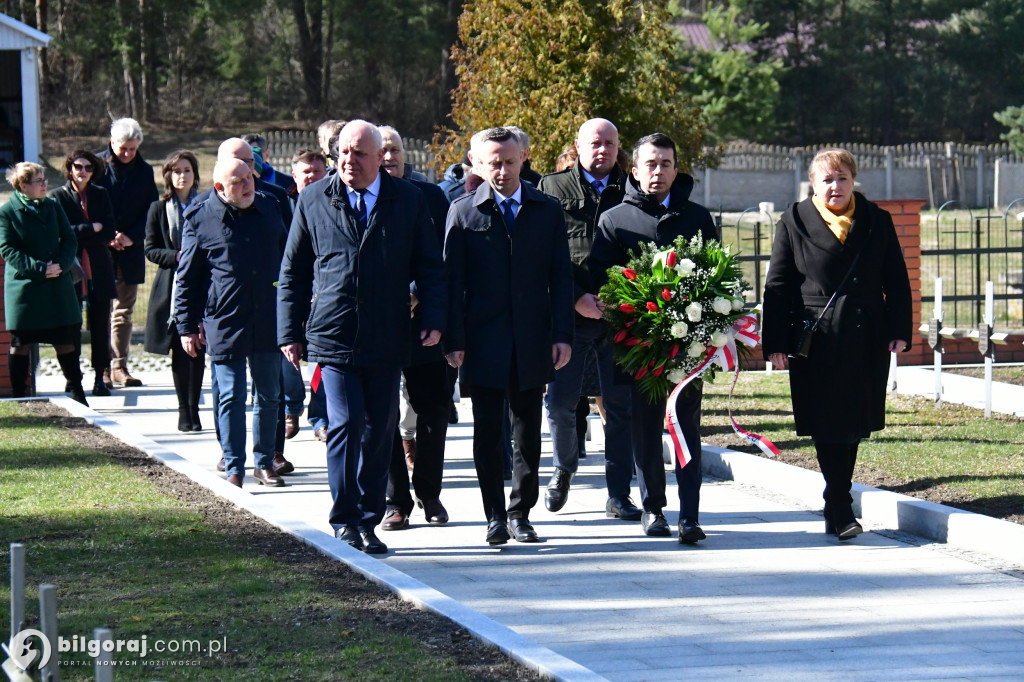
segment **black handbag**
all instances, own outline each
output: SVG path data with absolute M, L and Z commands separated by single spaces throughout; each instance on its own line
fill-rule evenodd
M 860 257 L 860 253 L 858 253 L 840 284 L 816 319 L 812 319 L 803 309 L 791 311 L 790 320 L 789 344 L 787 355 L 791 358 L 807 358 L 810 353 L 814 334 L 821 322 L 824 316 L 832 306 L 854 269 Z

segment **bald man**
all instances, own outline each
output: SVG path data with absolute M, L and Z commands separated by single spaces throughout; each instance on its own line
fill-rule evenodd
M 416 287 L 420 317 L 415 339 L 422 346 L 437 345 L 445 328 L 447 288 L 440 248 L 424 195 L 417 187 L 382 172 L 382 138 L 375 125 L 358 119 L 347 123 L 338 136 L 337 172 L 300 194 L 281 269 L 278 290 L 278 341 L 285 356 L 296 368 L 302 357 L 320 364 L 328 411 L 327 454 L 328 475 L 333 501 L 329 519 L 337 538 L 367 553 L 385 553 L 388 548 L 374 534 L 385 513 L 388 467 L 398 411 L 399 374 L 410 357 L 410 283 Z
M 560 510 L 567 501 L 571 481 L 577 470 L 586 425 L 577 422 L 577 406 L 581 398 L 584 366 L 589 355 L 596 354 L 601 394 L 607 419 L 606 427 L 605 468 L 608 497 L 605 513 L 610 517 L 631 521 L 640 520 L 641 512 L 630 498 L 633 462 L 630 432 L 630 391 L 628 385 L 617 385 L 613 379 L 615 373 L 611 346 L 606 342 L 607 329 L 588 271 L 588 261 L 598 219 L 604 212 L 620 203 L 624 197 L 626 176 L 616 163 L 619 146 L 618 132 L 613 122 L 594 117 L 580 127 L 575 143 L 578 157 L 573 167 L 542 177 L 538 189 L 561 202 L 565 216 L 574 275 L 575 325 L 576 332 L 571 361 L 557 373 L 548 387 L 545 400 L 550 431 L 552 435 L 554 472 L 545 494 L 545 507 L 552 512 Z
M 215 413 L 228 481 L 242 488 L 246 459 L 246 363 L 252 376 L 254 391 L 253 424 L 254 480 L 263 486 L 280 487 L 285 483 L 274 471 L 274 440 L 280 396 L 281 368 L 276 340 L 276 283 L 287 233 L 275 202 L 255 190 L 251 171 L 244 161 L 231 158 L 218 161 L 213 172 L 214 187 L 205 200 L 194 202 L 184 213 L 181 257 L 176 275 L 174 317 L 184 350 L 193 357 L 204 340 L 219 388 Z

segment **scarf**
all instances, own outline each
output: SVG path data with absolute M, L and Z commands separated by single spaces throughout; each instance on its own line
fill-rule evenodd
M 822 218 L 830 229 L 840 242 L 844 244 L 852 225 L 852 220 L 855 209 L 855 198 L 852 194 L 850 203 L 847 210 L 842 215 L 837 215 L 832 212 L 817 195 L 812 195 L 812 202 Z
M 180 250 L 181 246 L 181 233 L 183 222 L 183 212 L 193 201 L 197 193 L 194 187 L 190 191 L 187 202 L 183 204 L 178 200 L 176 195 L 169 198 L 165 203 L 165 208 L 169 231 L 169 236 L 172 247 Z
M 26 207 L 34 211 L 38 212 L 38 209 L 46 199 L 46 197 L 37 199 L 30 198 L 19 190 L 15 190 L 15 194 L 22 202 Z

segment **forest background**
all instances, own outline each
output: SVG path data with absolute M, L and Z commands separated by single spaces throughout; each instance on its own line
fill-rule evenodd
M 683 155 L 699 166 L 715 143 L 737 140 L 790 145 L 860 142 L 887 144 L 933 140 L 983 143 L 1020 138 L 1024 123 L 1024 2 L 1009 0 L 551 0 L 0 0 L 0 10 L 54 37 L 42 56 L 44 128 L 48 135 L 101 135 L 113 117 L 128 115 L 147 123 L 170 127 L 229 126 L 237 121 L 276 121 L 277 126 L 308 130 L 322 119 L 363 117 L 392 124 L 407 136 L 435 139 L 445 162 L 460 154 L 462 143 L 475 126 L 519 122 L 534 138 L 534 165 L 544 172 L 581 121 L 595 114 L 625 122 L 625 140 L 658 126 L 683 138 Z

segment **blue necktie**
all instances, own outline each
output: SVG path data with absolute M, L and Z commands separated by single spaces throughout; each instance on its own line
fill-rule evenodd
M 357 224 L 359 228 L 360 235 L 364 233 L 367 227 L 368 219 L 364 195 L 367 190 L 364 189 L 360 190 L 354 190 L 356 194 L 356 202 L 355 209 L 357 216 Z
M 502 213 L 508 228 L 511 230 L 515 220 L 515 216 L 514 205 L 517 203 L 511 198 L 502 202 Z
M 591 183 L 598 195 L 600 196 L 602 192 L 604 184 L 601 180 L 595 180 Z

